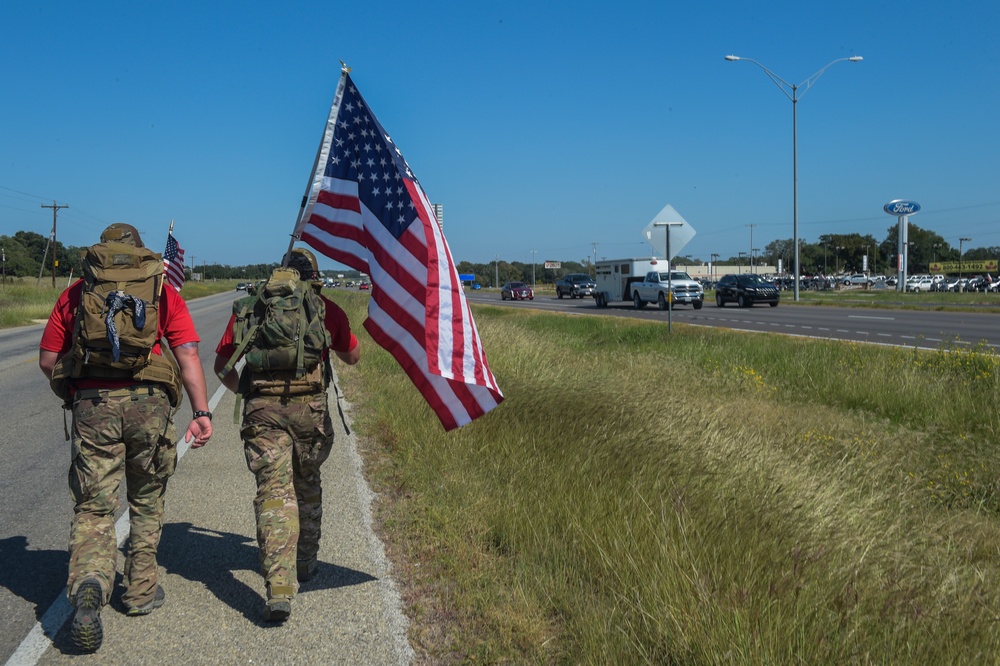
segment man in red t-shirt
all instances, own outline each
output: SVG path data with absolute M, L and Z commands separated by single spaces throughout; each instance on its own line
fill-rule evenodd
M 328 408 L 324 359 L 302 379 L 295 370 L 254 373 L 245 367 L 242 379 L 233 368 L 220 379 L 234 393 L 242 393 L 245 400 L 241 432 L 248 468 L 256 477 L 257 493 L 254 501 L 261 568 L 268 589 L 263 619 L 270 622 L 282 622 L 289 617 L 297 583 L 311 579 L 316 572 L 322 517 L 322 496 L 320 467 L 332 451 L 334 432 Z M 351 366 L 360 359 L 358 341 L 351 331 L 348 318 L 340 307 L 321 295 L 325 309 L 324 321 L 331 338 L 330 348 L 339 359 Z M 288 265 L 319 294 L 319 276 L 316 260 L 310 251 L 299 248 L 292 250 Z M 223 372 L 237 349 L 234 343 L 235 314 L 216 349 L 215 372 Z
M 129 615 L 145 615 L 162 606 L 166 596 L 158 581 L 157 553 L 163 518 L 163 500 L 168 478 L 174 471 L 177 456 L 173 409 L 167 386 L 161 382 L 137 380 L 131 377 L 88 376 L 88 364 L 82 364 L 81 376 L 69 380 L 73 420 L 71 464 L 69 482 L 75 505 L 71 531 L 68 594 L 75 610 L 70 636 L 82 651 L 96 651 L 104 640 L 100 609 L 109 600 L 114 585 L 117 548 L 114 521 L 121 482 L 125 480 L 130 512 L 129 549 L 125 564 L 123 601 Z M 208 410 L 206 385 L 198 350 L 199 338 L 185 302 L 171 285 L 163 284 L 158 306 L 157 342 L 153 349 L 158 365 L 164 365 L 159 340 L 165 340 L 174 356 L 194 413 L 184 436 L 195 449 L 204 445 L 212 435 L 211 414 Z M 60 360 L 66 362 L 74 347 L 74 331 L 85 282 L 79 279 L 58 297 L 40 342 L 39 367 L 50 380 Z M 113 242 L 143 248 L 138 232 L 131 225 L 113 224 L 101 234 L 101 243 Z

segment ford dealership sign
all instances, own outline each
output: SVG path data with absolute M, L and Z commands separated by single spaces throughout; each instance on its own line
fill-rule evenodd
M 886 213 L 896 216 L 901 216 L 914 214 L 920 211 L 920 205 L 915 202 L 903 200 L 893 200 L 886 204 L 885 204 L 883 208 Z

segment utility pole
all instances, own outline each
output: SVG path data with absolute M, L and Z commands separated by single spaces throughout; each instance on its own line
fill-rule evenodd
M 53 254 L 52 261 L 52 286 L 54 289 L 56 285 L 55 276 L 56 267 L 58 264 L 56 247 L 56 231 L 57 215 L 58 209 L 70 207 L 67 205 L 57 205 L 55 199 L 52 205 L 41 205 L 42 208 L 51 208 L 53 212 L 52 243 Z
M 597 242 L 593 242 L 594 258 L 594 277 L 596 280 L 596 272 L 597 250 Z
M 754 273 L 753 254 L 753 230 L 756 224 L 748 224 L 744 225 L 750 229 L 750 247 L 751 251 L 749 256 L 750 266 L 750 273 Z

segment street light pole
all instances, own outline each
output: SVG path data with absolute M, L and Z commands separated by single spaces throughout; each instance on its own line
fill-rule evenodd
M 964 242 L 968 242 L 971 241 L 971 238 L 960 238 L 960 255 L 959 259 L 960 275 L 960 280 L 963 276 L 962 266 L 963 260 L 963 248 Z
M 794 255 L 794 301 L 799 301 L 800 253 L 798 238 L 798 216 L 797 193 L 798 189 L 797 166 L 797 102 L 816 82 L 825 71 L 832 65 L 842 61 L 859 62 L 864 58 L 860 56 L 853 56 L 834 60 L 806 79 L 798 85 L 790 84 L 763 65 L 755 60 L 727 54 L 725 61 L 745 61 L 753 63 L 762 69 L 766 74 L 792 102 L 793 120 L 793 233 Z M 798 92 L 801 87 L 802 93 Z
M 720 255 L 716 253 L 710 254 L 710 258 L 712 262 L 711 271 L 711 277 L 712 283 L 716 281 L 715 274 L 716 276 L 716 263 Z

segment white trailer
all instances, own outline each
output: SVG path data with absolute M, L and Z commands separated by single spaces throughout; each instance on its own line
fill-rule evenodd
M 631 259 L 603 260 L 596 263 L 596 281 L 597 286 L 594 296 L 597 307 L 607 307 L 609 303 L 627 301 L 632 301 L 630 286 L 636 282 L 641 282 L 649 271 L 660 269 L 667 270 L 667 261 L 651 258 L 629 258 Z

